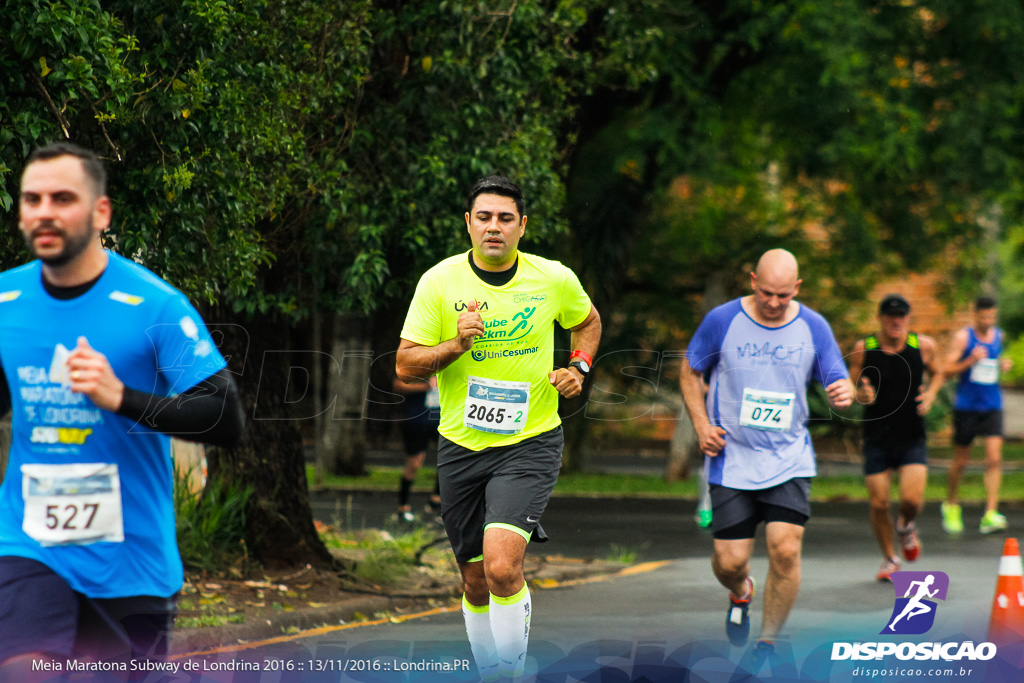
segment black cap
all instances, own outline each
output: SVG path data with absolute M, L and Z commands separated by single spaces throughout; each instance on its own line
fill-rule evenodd
M 880 303 L 878 311 L 880 315 L 905 315 L 909 313 L 911 308 L 909 303 L 901 294 L 893 293 L 884 297 Z

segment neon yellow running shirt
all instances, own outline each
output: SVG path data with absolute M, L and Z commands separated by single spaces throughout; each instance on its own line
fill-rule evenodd
M 590 313 L 592 303 L 572 271 L 558 262 L 520 252 L 517 272 L 510 282 L 500 287 L 489 286 L 475 275 L 465 253 L 445 259 L 425 273 L 419 281 L 400 338 L 424 346 L 435 346 L 457 336 L 457 320 L 474 298 L 487 331 L 475 340 L 474 346 L 438 375 L 441 407 L 440 434 L 459 445 L 472 450 L 514 444 L 559 426 L 558 393 L 547 378 L 553 367 L 554 321 L 567 330 L 584 322 Z

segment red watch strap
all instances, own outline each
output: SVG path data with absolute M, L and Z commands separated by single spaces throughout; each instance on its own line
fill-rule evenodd
M 570 362 L 575 358 L 580 358 L 588 364 L 588 366 L 593 366 L 593 360 L 591 356 L 587 353 L 581 350 L 574 350 L 570 357 Z

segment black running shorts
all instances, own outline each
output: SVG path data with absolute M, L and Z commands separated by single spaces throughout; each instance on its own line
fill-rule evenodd
M 84 657 L 104 661 L 126 661 L 130 658 L 164 659 L 167 654 L 176 608 L 176 597 L 137 596 L 120 598 L 91 598 L 75 591 L 58 575 L 45 565 L 35 560 L 20 557 L 0 556 L 0 663 L 14 656 L 31 653 L 43 653 L 55 656 Z
M 537 543 L 548 540 L 539 522 L 549 500 L 560 470 L 563 441 L 561 426 L 515 444 L 474 451 L 458 445 L 441 436 L 438 448 L 438 473 L 443 509 L 444 526 L 458 562 L 464 563 L 482 555 L 484 529 L 489 525 L 508 525 Z
M 903 444 L 880 443 L 882 444 L 865 443 L 863 447 L 864 457 L 864 475 L 878 474 L 893 469 L 897 470 L 904 465 L 916 464 L 927 465 L 927 449 L 925 439 Z
M 1002 411 L 1000 410 L 979 412 L 954 410 L 954 444 L 962 446 L 969 446 L 976 437 L 1003 436 Z
M 800 477 L 766 489 L 754 490 L 733 489 L 713 484 L 709 486 L 712 503 L 712 530 L 714 538 L 728 540 L 753 538 L 758 524 L 762 522 L 784 522 L 804 526 L 810 515 L 809 493 L 810 489 L 810 478 Z

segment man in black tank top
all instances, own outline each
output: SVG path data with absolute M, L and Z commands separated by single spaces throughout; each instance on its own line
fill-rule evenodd
M 907 561 L 915 561 L 920 553 L 921 545 L 916 532 L 915 520 L 922 507 L 927 476 L 925 417 L 943 381 L 936 344 L 932 338 L 909 332 L 910 304 L 900 294 L 889 294 L 880 302 L 878 318 L 880 332 L 856 343 L 850 362 L 850 376 L 857 384 L 857 400 L 865 406 L 863 428 L 864 469 L 870 504 L 870 521 L 884 559 L 876 578 L 880 581 L 890 580 L 890 575 L 901 567 L 894 549 L 893 521 L 890 512 L 891 470 L 899 472 L 899 501 L 896 528 L 901 553 Z M 926 371 L 929 375 L 928 388 L 923 387 Z

